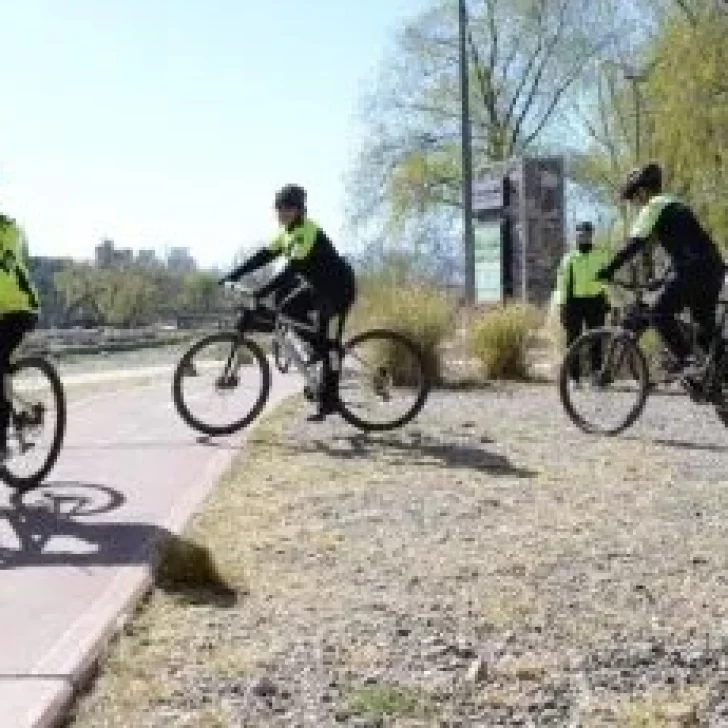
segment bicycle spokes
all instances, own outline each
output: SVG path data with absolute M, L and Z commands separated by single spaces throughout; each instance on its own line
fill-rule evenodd
M 366 429 L 388 429 L 410 419 L 422 405 L 428 389 L 428 381 L 420 352 L 406 338 L 402 338 L 392 332 L 377 331 L 360 335 L 347 345 L 342 364 L 339 398 L 346 417 L 357 426 Z
M 196 343 L 184 356 L 175 373 L 173 383 L 173 393 L 175 405 L 185 421 L 199 431 L 213 435 L 230 434 L 242 428 L 255 417 L 267 398 L 270 375 L 263 355 L 254 343 L 243 340 L 236 334 L 222 333 L 212 335 Z
M 560 394 L 568 414 L 575 423 L 586 431 L 613 434 L 628 426 L 641 411 L 648 386 L 648 377 L 644 360 L 632 338 L 626 335 L 616 335 L 608 330 L 596 330 L 588 333 L 576 340 L 565 357 L 560 378 Z
M 49 363 L 41 359 L 30 358 L 16 363 L 13 368 L 10 386 L 8 390 L 11 412 L 7 439 L 8 455 L 2 466 L 2 476 L 9 484 L 21 489 L 32 487 L 43 479 L 57 458 L 65 429 L 65 404 L 61 385 L 56 372 Z

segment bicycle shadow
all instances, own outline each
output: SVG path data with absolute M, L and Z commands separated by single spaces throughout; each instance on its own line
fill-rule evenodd
M 642 438 L 631 436 L 623 436 L 623 439 L 633 441 L 644 441 L 651 444 L 680 450 L 709 452 L 718 453 L 728 453 L 728 445 L 723 445 L 715 443 L 695 442 L 675 438 L 655 437 Z
M 298 452 L 307 452 L 345 460 L 368 459 L 383 451 L 390 464 L 402 463 L 412 466 L 437 464 L 441 468 L 450 470 L 465 469 L 486 473 L 490 475 L 528 479 L 536 477 L 536 471 L 514 465 L 507 456 L 493 452 L 485 447 L 454 440 L 444 440 L 424 435 L 415 431 L 410 431 L 404 436 L 356 433 L 351 435 L 337 436 L 289 443 L 283 446 Z M 492 444 L 492 440 L 483 436 L 480 441 L 481 445 Z
M 0 506 L 0 570 L 51 567 L 115 567 L 148 565 L 153 569 L 157 588 L 175 594 L 192 603 L 205 603 L 232 607 L 237 601 L 237 592 L 215 573 L 213 558 L 205 548 L 154 524 L 116 521 L 83 521 L 88 517 L 104 516 L 120 508 L 127 501 L 121 492 L 104 485 L 74 481 L 56 481 L 24 494 L 12 493 L 7 506 Z M 183 553 L 205 572 L 207 581 L 195 589 L 178 577 L 170 578 L 159 556 Z

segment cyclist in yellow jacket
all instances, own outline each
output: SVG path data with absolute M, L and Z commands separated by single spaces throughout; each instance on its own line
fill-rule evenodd
M 240 266 L 223 277 L 219 282 L 234 281 L 282 256 L 288 261 L 284 270 L 256 292 L 260 298 L 276 292 L 279 304 L 296 286 L 295 277 L 300 274 L 313 286 L 307 295 L 284 307 L 287 314 L 303 322 L 314 312 L 318 319 L 318 332 L 310 341 L 323 365 L 323 388 L 316 413 L 308 418 L 312 421 L 322 421 L 336 410 L 336 401 L 340 371 L 339 335 L 356 296 L 356 278 L 351 265 L 336 249 L 330 239 L 319 225 L 307 216 L 306 191 L 300 185 L 290 184 L 283 187 L 275 196 L 275 205 L 281 229 L 268 247 L 261 249 Z M 338 318 L 338 331 L 333 334 L 331 323 Z
M 10 405 L 6 398 L 4 381 L 8 371 L 12 354 L 22 341 L 26 333 L 36 326 L 39 310 L 39 299 L 37 291 L 32 282 L 27 267 L 27 245 L 24 234 L 13 219 L 0 214 L 0 383 L 0 461 L 8 456 L 7 437 L 11 414 Z
M 584 331 L 604 326 L 609 305 L 605 283 L 596 280 L 596 275 L 609 259 L 608 251 L 594 246 L 593 240 L 594 228 L 592 222 L 586 221 L 578 224 L 576 228 L 577 238 L 577 248 L 564 256 L 557 272 L 556 301 L 559 307 L 560 320 L 566 331 L 567 345 L 571 345 Z M 592 372 L 598 371 L 601 366 L 601 350 L 596 346 L 592 352 Z M 575 382 L 579 381 L 578 361 L 571 372 L 571 377 Z

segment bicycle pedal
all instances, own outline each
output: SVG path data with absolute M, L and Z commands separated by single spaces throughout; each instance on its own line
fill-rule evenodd
M 317 400 L 317 396 L 315 392 L 309 387 L 305 385 L 303 392 L 305 399 L 310 402 L 314 402 Z
M 680 377 L 680 383 L 685 389 L 692 402 L 699 404 L 707 404 L 710 402 L 710 398 L 705 392 L 702 386 L 688 377 Z

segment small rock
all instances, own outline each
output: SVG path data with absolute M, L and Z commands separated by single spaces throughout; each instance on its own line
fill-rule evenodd
M 465 659 L 472 659 L 477 657 L 477 652 L 469 642 L 465 640 L 458 640 L 454 647 L 453 652 L 458 658 Z
M 399 637 L 406 637 L 410 635 L 412 631 L 411 628 L 402 626 L 404 627 L 398 627 L 396 630 L 396 635 Z
M 252 689 L 253 694 L 259 697 L 269 697 L 275 695 L 277 692 L 277 687 L 268 677 L 262 677 L 253 684 Z
M 487 677 L 487 666 L 485 662 L 482 658 L 476 658 L 469 666 L 466 676 L 466 680 L 471 683 L 476 683 L 481 682 Z

